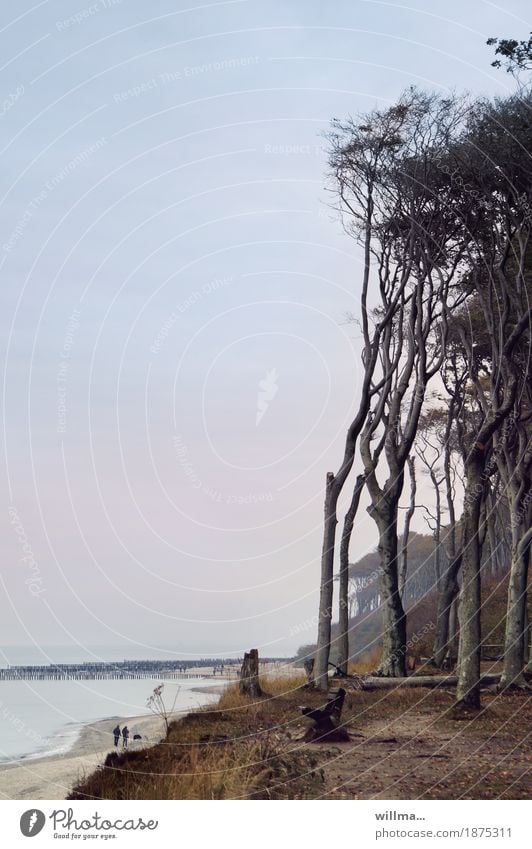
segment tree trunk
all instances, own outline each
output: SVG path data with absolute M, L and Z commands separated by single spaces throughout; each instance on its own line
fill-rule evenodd
M 410 502 L 406 513 L 402 539 L 401 548 L 401 559 L 399 577 L 399 590 L 401 599 L 404 599 L 404 594 L 408 568 L 408 547 L 411 521 L 415 512 L 416 485 L 415 466 L 415 457 L 409 457 L 407 461 L 409 471 L 410 483 Z
M 324 513 L 324 534 L 321 564 L 321 576 L 317 644 L 314 668 L 314 684 L 319 689 L 328 690 L 328 667 L 331 639 L 331 624 L 333 601 L 333 580 L 335 539 L 337 520 L 336 510 L 339 493 L 335 484 L 335 478 L 333 473 L 327 473 Z
M 261 697 L 263 693 L 259 683 L 259 658 L 257 649 L 251 649 L 249 653 L 245 653 L 240 673 L 240 682 L 239 689 L 241 694 L 255 698 Z
M 480 519 L 484 488 L 482 477 L 482 465 L 477 462 L 470 462 L 467 469 L 467 480 L 464 498 L 463 528 L 462 575 L 459 616 L 460 626 L 460 636 L 458 666 L 458 681 L 456 697 L 458 707 L 480 709 L 480 664 L 481 654 L 480 650 L 481 636 L 480 622 L 481 600 L 481 577 L 480 572 L 481 562 Z
M 458 615 L 459 597 L 457 593 L 452 603 L 449 620 L 449 636 L 447 656 L 449 668 L 455 668 L 458 656 L 459 633 L 458 622 Z
M 365 475 L 359 475 L 356 481 L 350 505 L 345 517 L 344 522 L 340 547 L 339 597 L 339 635 L 337 643 L 338 649 L 337 667 L 347 675 L 347 666 L 349 655 L 349 602 L 348 598 L 349 578 L 349 548 L 353 527 L 365 481 Z
M 530 658 L 530 621 L 528 611 L 528 598 L 525 604 L 525 636 L 523 650 L 523 666 L 526 667 L 529 662 Z
M 381 571 L 381 603 L 383 607 L 383 651 L 379 671 L 381 675 L 392 677 L 406 677 L 406 615 L 403 607 L 399 590 L 398 567 L 397 514 L 393 507 L 386 511 L 381 504 L 378 518 L 379 536 L 379 542 L 378 549 L 380 557 Z
M 311 688 L 314 686 L 313 677 L 314 659 L 310 658 L 305 660 L 303 665 L 304 667 L 306 678 L 306 682 L 305 686 Z
M 498 550 L 501 544 L 497 542 L 496 522 L 497 518 L 496 509 L 493 496 L 491 502 L 487 515 L 487 529 L 491 561 L 490 566 L 491 566 L 490 570 L 491 576 L 495 577 L 498 573 Z
M 447 654 L 450 638 L 450 620 L 452 607 L 458 593 L 459 588 L 457 578 L 460 568 L 462 560 L 462 553 L 460 552 L 450 563 L 443 578 L 440 593 L 438 599 L 438 607 L 436 632 L 433 650 L 433 662 L 438 668 L 442 668 Z
M 418 675 L 412 675 L 403 679 L 397 678 L 391 680 L 370 676 L 363 678 L 361 690 L 381 690 L 403 688 L 419 688 L 426 687 L 430 688 L 445 687 L 452 687 L 456 686 L 458 679 L 456 675 Z M 499 682 L 500 678 L 500 673 L 482 675 L 480 681 L 480 687 L 487 687 Z
M 524 659 L 526 655 L 528 638 L 528 629 L 526 619 L 529 552 L 532 529 L 522 536 L 522 524 L 516 521 L 515 509 L 512 509 L 512 556 L 508 592 L 505 638 L 504 665 L 500 685 L 500 690 L 526 686 L 523 674 Z
M 445 494 L 449 519 L 448 542 L 446 549 L 447 568 L 443 577 L 438 586 L 438 601 L 437 624 L 433 652 L 433 662 L 437 667 L 442 668 L 449 649 L 451 625 L 451 616 L 457 614 L 457 598 L 459 590 L 458 575 L 461 565 L 461 551 L 457 552 L 457 526 L 454 499 L 455 498 L 452 465 L 452 448 L 451 437 L 455 420 L 458 401 L 458 389 L 451 397 L 447 412 L 445 436 L 444 463 Z M 457 631 L 455 618 L 452 631 L 453 642 Z
M 435 544 L 434 563 L 436 578 L 436 586 L 438 593 L 441 588 L 441 525 L 442 521 L 441 498 L 438 478 L 433 469 L 431 467 L 430 474 L 434 489 L 436 502 L 435 509 L 435 521 L 434 536 Z

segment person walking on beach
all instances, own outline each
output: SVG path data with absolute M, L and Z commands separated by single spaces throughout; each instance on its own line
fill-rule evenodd
M 128 743 L 129 731 L 128 727 L 124 726 L 122 730 L 122 737 L 123 739 L 122 744 L 124 749 L 127 748 Z
M 121 735 L 121 730 L 119 725 L 118 725 L 113 729 L 114 741 L 114 746 L 116 747 L 118 746 L 118 742 Z

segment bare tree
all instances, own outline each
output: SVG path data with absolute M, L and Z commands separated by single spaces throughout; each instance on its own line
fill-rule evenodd
M 450 450 L 445 450 L 443 472 L 449 516 L 447 568 L 442 578 L 434 659 L 441 664 L 449 643 L 449 616 L 455 607 L 460 567 L 460 638 L 457 704 L 474 708 L 480 705 L 480 627 L 482 546 L 491 522 L 486 500 L 497 465 L 496 445 L 504 423 L 515 407 L 523 381 L 529 380 L 531 307 L 530 284 L 526 276 L 532 205 L 530 97 L 473 105 L 464 121 L 465 103 L 454 98 L 445 99 L 411 90 L 391 109 L 371 113 L 362 124 L 351 119 L 334 125 L 331 160 L 341 209 L 348 214 L 348 224 L 363 246 L 365 259 L 361 302 L 364 378 L 359 408 L 347 435 L 343 461 L 338 474 L 327 475 L 319 623 L 315 678 L 318 686 L 326 688 L 331 629 L 335 532 L 338 499 L 351 471 L 358 447 L 363 465 L 364 483 L 370 498 L 369 512 L 378 527 L 380 563 L 380 591 L 384 612 L 382 675 L 405 675 L 406 617 L 402 602 L 399 574 L 398 510 L 407 466 L 426 399 L 427 385 L 444 364 L 443 374 L 449 377 L 448 436 L 455 427 L 462 452 L 465 494 L 462 518 L 456 522 Z M 524 577 L 528 568 L 529 540 L 522 523 L 515 523 L 511 612 L 506 646 L 519 643 L 514 655 L 523 658 Z M 346 632 L 349 539 L 360 496 L 356 486 L 342 536 L 344 551 L 341 574 L 341 631 Z M 517 459 L 504 456 L 511 479 Z M 459 367 L 448 368 L 456 354 Z M 450 345 L 449 326 L 455 337 Z M 342 661 L 348 651 L 343 643 Z
M 364 343 L 364 382 L 358 413 L 349 430 L 341 472 L 327 475 L 319 623 L 315 673 L 316 683 L 325 688 L 331 628 L 336 503 L 353 464 L 358 438 L 371 505 L 370 512 L 378 526 L 381 561 L 381 592 L 385 608 L 384 645 L 381 671 L 386 674 L 404 674 L 406 623 L 398 586 L 397 510 L 404 480 L 404 469 L 411 450 L 428 382 L 438 371 L 442 360 L 450 287 L 460 261 L 453 236 L 452 213 L 444 191 L 446 183 L 438 169 L 438 156 L 464 112 L 464 102 L 454 99 L 444 99 L 410 90 L 397 105 L 383 112 L 373 111 L 361 124 L 351 119 L 334 127 L 331 159 L 341 208 L 348 214 L 350 226 L 363 243 L 365 263 L 361 308 Z M 370 332 L 368 300 L 369 279 L 374 279 L 378 304 L 370 311 L 373 322 Z M 384 486 L 378 482 L 377 469 L 382 454 L 390 471 Z
M 381 563 L 381 586 L 384 608 L 383 654 L 380 670 L 384 675 L 401 676 L 405 674 L 406 617 L 401 598 L 398 575 L 397 513 L 404 480 L 404 473 L 414 442 L 429 382 L 439 372 L 444 356 L 449 316 L 464 296 L 452 287 L 462 259 L 462 245 L 455 240 L 453 215 L 438 168 L 441 147 L 445 145 L 451 130 L 447 120 L 457 121 L 462 113 L 462 102 L 444 101 L 426 96 L 418 102 L 413 112 L 408 157 L 402 162 L 400 174 L 387 174 L 387 198 L 394 194 L 388 211 L 393 265 L 384 252 L 383 275 L 396 275 L 395 286 L 401 293 L 394 322 L 382 339 L 380 353 L 383 371 L 390 376 L 376 395 L 361 436 L 360 447 L 371 503 L 369 510 L 377 525 Z M 384 460 L 387 475 L 382 483 L 378 480 L 378 471 Z
M 348 229 L 362 247 L 364 259 L 360 302 L 362 331 L 364 344 L 362 359 L 364 373 L 358 410 L 347 432 L 342 462 L 337 473 L 328 472 L 326 478 L 317 643 L 314 670 L 315 686 L 327 690 L 333 604 L 334 563 L 338 500 L 353 466 L 359 436 L 366 419 L 373 395 L 378 392 L 386 377 L 374 380 L 382 334 L 386 332 L 397 305 L 397 298 L 388 296 L 380 315 L 371 324 L 368 298 L 371 275 L 379 272 L 380 258 L 374 247 L 374 241 L 378 241 L 379 220 L 376 194 L 382 189 L 383 173 L 388 169 L 396 148 L 400 144 L 398 135 L 407 117 L 404 107 L 395 107 L 383 113 L 371 113 L 372 125 L 360 124 L 350 118 L 346 123 L 336 122 L 329 137 L 331 150 L 330 165 L 340 212 L 348 215 Z

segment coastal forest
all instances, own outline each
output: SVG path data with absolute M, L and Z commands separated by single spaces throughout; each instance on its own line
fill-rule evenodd
M 355 410 L 336 469 L 326 473 L 318 608 L 315 633 L 306 630 L 291 678 L 262 676 L 252 697 L 238 683 L 226 689 L 215 709 L 201 710 L 170 726 L 164 742 L 147 750 L 112 755 L 104 768 L 78 785 L 70 798 L 332 798 L 465 799 L 526 798 L 530 792 L 528 734 L 531 682 L 529 565 L 532 540 L 532 110 L 532 40 L 492 38 L 488 41 L 492 63 L 511 83 L 509 95 L 496 99 L 407 88 L 395 103 L 359 114 L 334 118 L 326 135 L 328 150 L 327 195 L 339 224 L 360 249 L 363 261 L 352 273 L 358 303 L 350 320 L 363 340 L 356 387 L 352 387 Z M 335 718 L 348 737 L 302 738 L 308 716 L 321 718 L 332 692 L 346 695 Z M 363 509 L 374 523 L 376 550 L 359 558 L 355 552 L 356 526 Z
M 532 304 L 532 165 L 531 91 L 523 80 L 532 65 L 530 42 L 491 39 L 496 49 L 495 64 L 516 75 L 516 92 L 494 101 L 408 89 L 394 106 L 333 123 L 329 136 L 330 185 L 346 231 L 361 245 L 364 258 L 357 322 L 363 337 L 360 404 L 346 434 L 344 455 L 336 472 L 327 474 L 318 632 L 313 676 L 316 687 L 326 689 L 331 658 L 334 587 L 338 589 L 334 663 L 345 674 L 354 647 L 349 640 L 353 596 L 367 596 L 370 585 L 381 620 L 381 655 L 376 673 L 390 679 L 406 677 L 409 642 L 407 606 L 422 596 L 432 593 L 435 621 L 427 658 L 434 667 L 456 669 L 456 709 L 481 709 L 482 643 L 496 643 L 482 626 L 483 583 L 497 579 L 508 586 L 499 690 L 527 688 L 529 633 L 527 598 L 528 568 L 532 538 L 532 382 L 530 377 Z M 375 568 L 365 583 L 350 564 L 350 544 L 363 492 L 367 494 L 378 543 Z M 435 545 L 426 558 L 412 559 L 411 521 L 421 508 Z M 424 490 L 432 489 L 431 507 L 420 507 L 417 494 L 422 477 Z M 338 499 L 346 487 L 352 496 L 344 517 L 338 517 Z

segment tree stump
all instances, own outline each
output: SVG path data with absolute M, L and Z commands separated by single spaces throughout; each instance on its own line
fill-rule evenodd
M 350 737 L 346 729 L 340 725 L 340 720 L 346 693 L 345 688 L 333 688 L 329 693 L 326 703 L 321 708 L 309 707 L 300 707 L 303 715 L 313 720 L 314 724 L 306 732 L 303 738 L 304 742 L 344 742 L 349 741 Z
M 325 716 L 319 720 L 312 726 L 308 728 L 302 740 L 307 743 L 312 742 L 316 743 L 321 742 L 348 742 L 350 738 L 349 734 L 345 727 L 341 726 L 335 725 L 331 717 Z
M 239 688 L 241 694 L 255 698 L 261 697 L 263 694 L 259 682 L 259 658 L 257 649 L 251 649 L 249 653 L 245 653 L 240 673 L 240 683 Z

